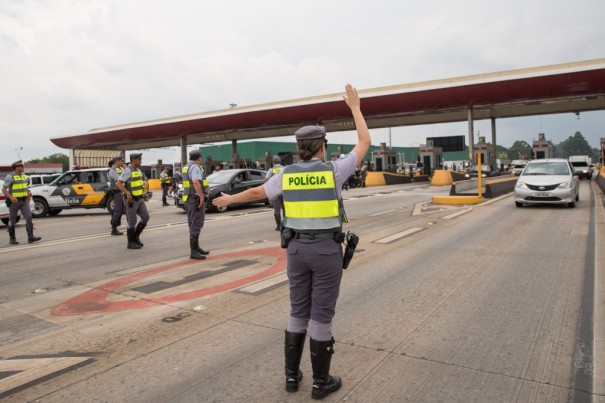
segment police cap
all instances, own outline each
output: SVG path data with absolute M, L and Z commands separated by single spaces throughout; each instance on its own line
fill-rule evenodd
M 135 159 L 139 159 L 142 158 L 142 153 L 132 153 L 131 155 L 130 153 L 130 157 L 129 155 L 131 161 Z
M 295 132 L 295 136 L 297 141 L 316 139 L 324 138 L 326 136 L 326 132 L 325 127 L 316 125 L 314 126 L 306 126 L 299 129 Z
M 191 161 L 194 161 L 201 157 L 201 153 L 200 150 L 196 149 L 189 152 L 189 157 Z
M 276 155 L 272 157 L 272 161 L 275 163 L 281 163 L 281 158 L 278 156 Z
M 14 169 L 18 166 L 23 166 L 23 164 L 22 160 L 17 160 L 19 161 L 16 161 L 11 164 L 11 168 Z

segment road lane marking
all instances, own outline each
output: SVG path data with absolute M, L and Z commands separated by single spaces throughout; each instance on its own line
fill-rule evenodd
M 411 235 L 415 233 L 423 230 L 423 228 L 414 227 L 409 229 L 389 236 L 378 240 L 374 241 L 374 243 L 385 244 L 391 243 L 395 241 Z
M 288 281 L 286 272 L 281 274 L 277 275 L 242 288 L 235 290 L 237 292 L 247 294 L 259 294 L 270 289 L 278 287 L 287 283 Z
M 67 357 L 52 356 L 48 357 L 26 358 L 12 358 L 4 360 L 0 360 L 0 373 L 6 376 L 0 377 L 0 399 L 41 382 L 62 374 L 68 371 L 90 363 L 95 360 L 90 357 Z
M 471 211 L 473 209 L 465 209 L 449 215 L 442 217 L 442 219 L 446 219 L 447 220 L 452 219 L 467 213 Z
M 383 211 L 371 214 L 368 216 L 374 217 L 389 213 L 397 211 L 397 209 L 392 209 L 384 211 Z

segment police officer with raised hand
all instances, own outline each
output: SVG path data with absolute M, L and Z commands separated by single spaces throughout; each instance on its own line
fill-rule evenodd
M 124 161 L 122 157 L 115 157 L 110 162 L 110 168 L 108 175 L 110 182 L 109 193 L 113 200 L 113 207 L 112 218 L 110 222 L 112 228 L 111 235 L 123 235 L 123 233 L 116 228 L 121 225 L 121 219 L 124 209 L 124 199 L 122 194 L 116 185 L 122 172 L 124 171 Z
M 347 83 L 344 99 L 352 113 L 358 134 L 358 142 L 354 149 L 342 159 L 329 163 L 324 163 L 327 142 L 325 129 L 320 126 L 306 126 L 295 132 L 300 161 L 283 169 L 263 185 L 235 195 L 223 195 L 213 200 L 213 205 L 226 206 L 235 203 L 269 198 L 273 200 L 283 194 L 285 216 L 282 225 L 282 246 L 287 245 L 287 272 L 289 281 L 291 309 L 285 336 L 285 357 L 286 391 L 296 392 L 303 373 L 299 370 L 309 319 L 312 323 L 310 344 L 313 379 L 312 398 L 321 399 L 341 388 L 341 378 L 329 374 L 333 349 L 332 324 L 343 271 L 343 252 L 340 244 L 343 240 L 342 223 L 344 212 L 340 207 L 342 185 L 354 171 L 359 161 L 363 159 L 371 143 L 369 132 L 360 108 L 360 99 L 356 89 Z
M 283 199 L 280 195 L 279 197 L 272 201 L 274 210 L 274 214 L 276 225 L 275 230 L 281 230 L 281 219 L 283 208 Z M 283 165 L 281 163 L 281 158 L 277 155 L 272 157 L 272 168 L 268 170 L 265 178 L 265 182 L 271 178 L 271 177 L 279 172 L 283 169 Z
M 146 179 L 140 168 L 142 161 L 142 153 L 134 153 L 130 155 L 130 165 L 124 169 L 116 183 L 116 187 L 126 196 L 127 237 L 128 240 L 127 249 L 141 249 L 144 245 L 140 240 L 140 235 L 146 226 L 149 219 L 149 214 L 146 206 L 144 197 L 146 192 L 144 183 Z M 140 218 L 140 222 L 137 225 L 137 214 Z
M 16 220 L 18 211 L 20 211 L 26 221 L 26 229 L 28 236 L 28 243 L 32 243 L 41 240 L 41 237 L 35 237 L 33 233 L 33 227 L 32 216 L 29 204 L 32 196 L 29 190 L 29 184 L 27 176 L 24 173 L 24 165 L 22 161 L 16 161 L 11 166 L 13 172 L 7 175 L 2 188 L 2 192 L 6 198 L 6 202 L 9 209 L 9 222 L 8 227 L 10 243 L 14 245 L 19 243 L 16 239 L 15 230 Z
M 208 184 L 201 166 L 202 159 L 200 150 L 193 150 L 189 153 L 190 161 L 182 170 L 183 180 L 183 199 L 188 218 L 189 233 L 190 239 L 190 258 L 202 260 L 210 253 L 203 249 L 199 246 L 199 236 L 204 224 L 205 216 L 205 201 L 204 192 L 207 192 Z

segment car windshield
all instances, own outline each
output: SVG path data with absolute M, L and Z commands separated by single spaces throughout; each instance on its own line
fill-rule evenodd
M 574 162 L 571 162 L 572 166 L 577 167 L 586 167 L 588 166 L 587 162 L 583 161 L 578 161 Z
M 215 186 L 225 184 L 230 182 L 235 172 L 231 171 L 216 171 L 207 177 L 209 185 L 210 186 Z
M 528 164 L 523 173 L 524 176 L 529 175 L 569 175 L 569 170 L 567 162 L 543 162 L 541 163 Z

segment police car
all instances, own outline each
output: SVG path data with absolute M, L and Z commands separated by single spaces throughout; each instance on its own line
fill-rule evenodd
M 74 170 L 66 172 L 47 185 L 43 185 L 30 188 L 34 204 L 32 211 L 33 217 L 38 218 L 48 215 L 54 216 L 60 213 L 63 209 L 82 208 L 106 208 L 110 214 L 113 210 L 113 199 L 108 197 L 109 183 L 108 172 L 110 168 L 92 168 L 90 169 Z

